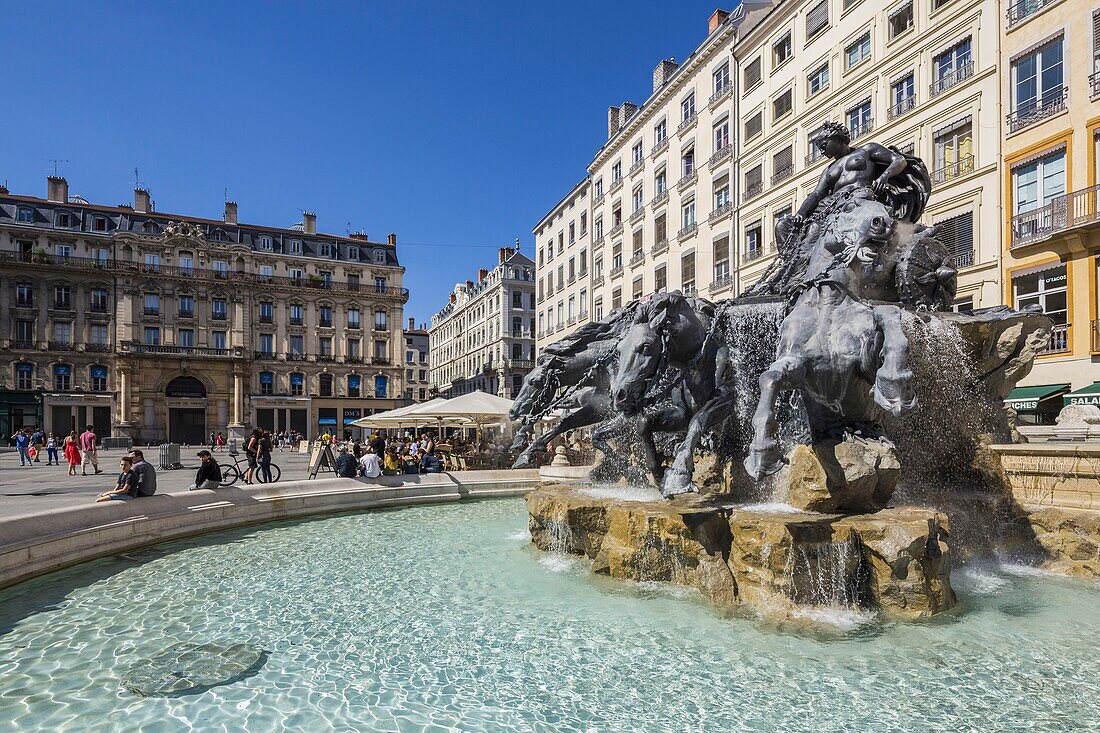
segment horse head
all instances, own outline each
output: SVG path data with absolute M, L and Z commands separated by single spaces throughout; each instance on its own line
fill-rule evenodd
M 548 363 L 540 361 L 524 379 L 519 394 L 515 397 L 509 412 L 509 418 L 513 421 L 533 415 L 548 405 L 550 400 L 554 397 L 556 389 L 551 389 L 551 373 L 556 371 L 552 360 Z
M 870 189 L 857 189 L 850 200 L 841 207 L 833 226 L 834 230 L 844 233 L 836 240 L 843 248 L 843 261 L 845 265 L 858 267 L 867 264 L 875 264 L 883 247 L 894 235 L 895 221 L 886 206 L 876 199 Z
M 611 392 L 614 409 L 627 415 L 636 414 L 643 406 L 643 399 L 648 388 L 665 365 L 685 365 L 701 350 L 709 326 L 700 315 L 706 316 L 708 306 L 700 307 L 678 292 L 657 294 L 649 301 L 638 307 L 632 323 L 617 344 L 618 367 L 611 383 Z

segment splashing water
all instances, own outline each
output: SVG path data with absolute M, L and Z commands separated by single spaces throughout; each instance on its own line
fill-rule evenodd
M 863 593 L 868 577 L 857 540 L 844 540 L 839 542 L 796 542 L 792 545 L 784 573 L 789 596 L 792 601 L 801 605 L 840 608 L 857 609 L 862 605 Z

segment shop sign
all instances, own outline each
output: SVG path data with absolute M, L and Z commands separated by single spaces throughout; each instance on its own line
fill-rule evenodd
M 1064 403 L 1067 405 L 1095 405 L 1100 406 L 1100 393 L 1095 394 L 1090 394 L 1075 396 L 1069 396 L 1064 398 Z

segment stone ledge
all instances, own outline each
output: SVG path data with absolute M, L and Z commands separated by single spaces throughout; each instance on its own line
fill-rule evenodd
M 127 502 L 113 502 L 64 508 L 0 518 L 0 588 L 77 563 L 143 546 L 240 526 L 315 515 L 366 509 L 489 498 L 522 496 L 539 482 L 537 470 L 508 470 L 379 477 L 375 480 L 334 478 L 212 490 L 160 494 Z

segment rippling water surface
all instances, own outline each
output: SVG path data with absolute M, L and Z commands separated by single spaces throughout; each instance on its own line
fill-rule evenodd
M 883 624 L 872 619 L 812 614 L 815 622 L 835 623 L 833 633 L 786 632 L 746 619 L 721 617 L 685 589 L 625 584 L 591 576 L 582 562 L 547 561 L 526 545 L 524 504 L 510 500 L 351 515 L 228 532 L 91 563 L 0 593 L 0 731 L 643 731 L 1072 731 L 1100 729 L 1100 594 L 1096 587 L 996 568 L 971 568 L 956 574 L 965 612 L 946 620 L 921 624 Z M 128 669 L 176 644 L 241 643 L 267 652 L 264 664 L 248 676 L 180 697 L 140 697 L 122 687 Z

